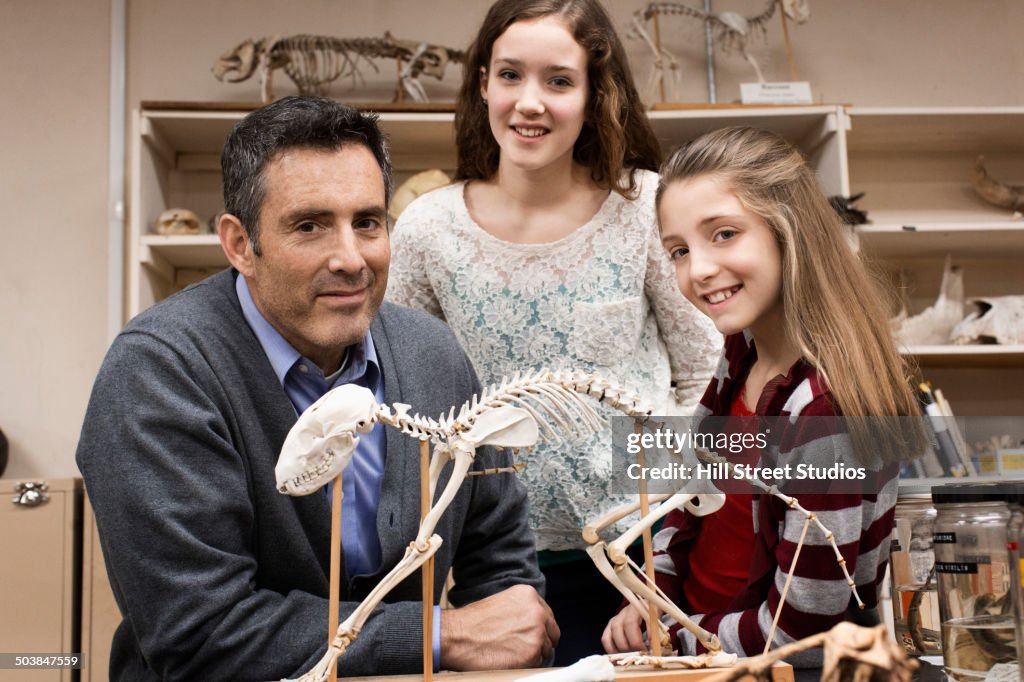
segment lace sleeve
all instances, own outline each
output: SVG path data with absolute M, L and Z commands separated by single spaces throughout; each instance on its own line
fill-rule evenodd
M 666 344 L 677 404 L 683 414 L 692 414 L 712 377 L 723 347 L 723 338 L 711 321 L 682 296 L 678 288 L 674 267 L 660 241 L 656 224 L 650 234 L 645 282 L 645 292 L 654 312 L 662 339 Z
M 391 236 L 391 257 L 386 298 L 393 303 L 423 310 L 443 320 L 445 317 L 437 295 L 432 286 L 426 266 L 426 251 L 432 243 L 430 233 L 438 228 L 433 222 L 437 220 L 426 197 L 420 197 L 406 208 L 394 226 Z

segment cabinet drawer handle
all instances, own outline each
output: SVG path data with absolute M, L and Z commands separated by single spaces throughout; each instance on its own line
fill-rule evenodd
M 50 498 L 46 493 L 49 485 L 45 482 L 18 482 L 15 487 L 16 494 L 12 501 L 16 505 L 27 507 L 36 507 L 48 502 Z

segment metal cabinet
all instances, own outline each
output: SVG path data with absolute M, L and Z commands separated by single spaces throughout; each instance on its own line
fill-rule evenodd
M 80 654 L 80 629 L 82 484 L 80 479 L 37 481 L 2 479 L 0 483 L 0 545 L 3 549 L 0 572 L 0 651 L 16 654 Z M 0 670 L 0 682 L 14 682 L 20 680 L 69 682 L 80 679 L 78 671 L 67 668 L 20 670 L 6 667 Z

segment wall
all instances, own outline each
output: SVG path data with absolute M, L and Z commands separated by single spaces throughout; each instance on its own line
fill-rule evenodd
M 0 123 L 0 204 L 4 211 L 0 257 L 0 318 L 5 326 L 0 335 L 0 425 L 10 442 L 10 463 L 4 477 L 61 477 L 77 475 L 73 456 L 91 383 L 107 345 L 107 245 L 109 48 L 110 0 L 31 0 L 0 0 Z
M 0 266 L 0 314 L 9 327 L 0 337 L 0 425 L 12 443 L 8 477 L 74 475 L 73 453 L 90 387 L 108 341 L 106 331 L 108 125 L 110 0 L 0 0 L 0 82 L 5 96 L 0 100 L 0 203 L 5 209 Z M 1024 105 L 1024 45 L 1018 30 L 1024 23 L 1024 4 L 1018 0 L 812 0 L 810 22 L 789 28 L 799 76 L 811 82 L 816 100 L 869 106 Z M 257 81 L 222 85 L 211 76 L 210 68 L 220 53 L 248 37 L 306 32 L 345 37 L 375 37 L 390 29 L 396 36 L 461 47 L 470 40 L 489 3 L 481 0 L 387 1 L 322 0 L 128 1 L 128 107 L 135 108 L 141 100 L 250 101 L 259 98 Z M 681 101 L 706 102 L 702 30 L 695 22 L 668 16 L 660 22 L 664 45 L 678 56 L 684 77 Z M 785 80 L 788 70 L 778 16 L 752 47 L 769 80 Z M 753 73 L 738 53 L 716 53 L 719 102 L 738 99 L 738 84 Z M 379 60 L 381 76 L 364 67 L 367 84 L 357 99 L 389 100 L 394 85 L 393 64 Z M 626 42 L 639 84 L 645 81 L 652 61 L 639 41 Z M 453 68 L 443 82 L 423 80 L 435 99 L 452 99 L 458 84 L 458 70 Z M 764 0 L 714 0 L 715 9 L 754 15 L 764 7 Z M 621 31 L 626 29 L 631 13 L 643 3 L 605 0 Z M 292 92 L 288 79 L 279 75 L 278 95 Z M 336 83 L 334 97 L 355 98 Z
M 816 101 L 872 106 L 973 105 L 1024 105 L 1024 48 L 1018 30 L 1024 23 L 1024 4 L 1018 0 L 857 0 L 810 0 L 811 18 L 805 25 L 789 25 L 798 76 L 811 82 Z M 259 89 L 255 79 L 237 84 L 221 84 L 208 71 L 220 53 L 249 37 L 309 33 L 348 37 L 376 37 L 389 30 L 398 37 L 460 47 L 467 45 L 490 3 L 486 0 L 395 0 L 361 4 L 350 0 L 301 0 L 285 3 L 263 0 L 217 2 L 186 0 L 170 3 L 153 0 L 130 0 L 130 101 L 154 99 L 187 100 L 258 100 Z M 662 45 L 677 55 L 683 75 L 682 101 L 707 102 L 702 29 L 700 23 L 680 17 L 661 18 Z M 788 70 L 778 14 L 769 23 L 766 37 L 752 40 L 752 50 L 769 80 L 788 80 Z M 753 80 L 753 72 L 738 52 L 716 52 L 719 102 L 738 100 L 740 81 Z M 640 40 L 627 40 L 627 47 L 639 85 L 645 83 L 652 59 Z M 360 90 L 358 99 L 389 100 L 392 83 L 363 68 L 369 87 Z M 643 1 L 604 0 L 623 35 L 634 10 L 643 6 Z M 735 10 L 749 17 L 761 12 L 767 0 L 713 0 L 718 11 Z M 449 98 L 457 85 L 458 70 L 453 68 L 443 84 L 424 78 L 427 88 L 441 99 Z M 290 81 L 281 73 L 277 95 L 292 92 Z M 382 76 L 392 78 L 393 64 L 379 60 Z M 353 97 L 337 83 L 331 93 L 338 98 Z M 684 0 L 689 6 L 702 7 L 702 0 Z

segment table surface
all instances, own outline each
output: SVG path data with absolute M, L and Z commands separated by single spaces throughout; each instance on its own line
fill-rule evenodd
M 636 671 L 627 673 L 621 671 L 616 680 L 628 680 L 636 682 L 696 682 L 722 671 L 713 670 Z M 432 676 L 439 682 L 512 682 L 518 678 L 544 671 L 540 669 L 458 673 L 452 672 L 443 672 Z M 773 682 L 819 682 L 821 669 L 794 669 L 786 663 L 779 663 L 773 669 Z M 922 661 L 918 669 L 914 674 L 914 680 L 918 682 L 942 682 L 943 676 L 942 667 L 929 664 Z M 345 678 L 347 682 L 409 682 L 422 679 L 422 675 L 399 675 L 353 678 Z
M 616 670 L 616 681 L 635 682 L 698 682 L 723 672 L 723 669 L 676 669 L 674 670 Z M 520 678 L 547 671 L 552 669 L 526 669 L 524 670 L 513 670 L 470 672 L 442 672 L 432 676 L 438 682 L 512 682 Z M 409 682 L 423 679 L 422 674 L 347 678 L 345 682 Z M 772 669 L 772 682 L 797 682 L 792 666 L 785 663 L 776 663 Z M 748 676 L 742 679 L 753 681 L 753 677 Z M 818 680 L 817 674 L 813 679 Z

